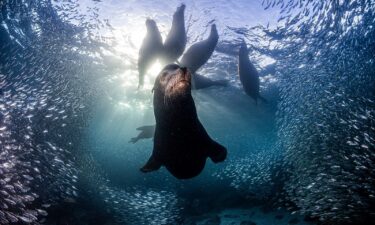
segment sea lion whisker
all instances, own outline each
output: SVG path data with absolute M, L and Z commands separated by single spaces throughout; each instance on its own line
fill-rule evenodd
M 165 94 L 164 97 L 163 101 L 165 106 L 169 107 L 168 106 L 170 105 L 171 101 L 171 95 L 169 95 Z
M 168 98 L 165 94 L 163 101 L 164 99 L 164 105 L 168 106 L 169 105 L 168 102 Z

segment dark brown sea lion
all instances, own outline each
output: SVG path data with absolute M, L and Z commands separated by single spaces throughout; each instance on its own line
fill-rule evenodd
M 242 83 L 245 93 L 254 99 L 257 105 L 258 98 L 265 102 L 267 102 L 267 100 L 260 96 L 259 91 L 259 76 L 258 72 L 254 66 L 251 62 L 248 56 L 248 50 L 245 42 L 243 40 L 242 42 L 239 50 L 238 65 L 238 71 L 241 83 Z
M 206 162 L 206 158 L 210 157 L 212 161 L 216 163 L 221 162 L 226 158 L 227 152 L 226 148 L 211 139 L 198 118 L 195 105 L 191 93 L 191 74 L 185 67 L 181 67 L 175 64 L 168 64 L 160 73 L 156 79 L 153 91 L 154 91 L 153 103 L 156 122 L 156 126 L 154 138 L 154 145 L 152 154 L 145 166 L 141 168 L 141 172 L 149 172 L 157 170 L 163 165 L 175 178 L 186 179 L 194 177 L 200 174 L 204 167 Z
M 163 47 L 161 34 L 160 33 L 155 21 L 147 18 L 146 22 L 147 32 L 145 37 L 142 43 L 142 45 L 139 51 L 138 63 L 139 81 L 138 88 L 142 87 L 144 82 L 144 78 L 145 74 L 150 67 L 157 59 L 160 55 L 162 51 Z

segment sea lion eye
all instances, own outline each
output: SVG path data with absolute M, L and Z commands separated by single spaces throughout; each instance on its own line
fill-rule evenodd
M 160 75 L 160 82 L 164 83 L 164 81 L 165 83 L 167 79 L 168 81 L 168 74 L 170 74 L 166 71 L 163 71 Z

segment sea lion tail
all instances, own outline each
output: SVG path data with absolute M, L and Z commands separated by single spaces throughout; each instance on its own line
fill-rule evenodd
M 225 147 L 221 145 L 214 141 L 213 140 L 211 144 L 209 147 L 208 151 L 208 155 L 214 163 L 218 163 L 223 161 L 225 160 L 227 155 L 227 151 Z
M 268 102 L 268 100 L 263 97 L 259 95 L 258 97 L 261 101 L 262 99 L 262 102 L 267 104 Z

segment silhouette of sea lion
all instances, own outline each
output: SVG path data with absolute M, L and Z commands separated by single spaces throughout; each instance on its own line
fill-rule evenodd
M 161 35 L 155 21 L 147 18 L 146 22 L 147 32 L 145 37 L 142 43 L 142 45 L 139 51 L 138 66 L 139 78 L 139 82 L 138 86 L 139 88 L 143 86 L 144 82 L 144 76 L 147 71 L 147 70 L 157 59 L 159 55 L 160 55 L 163 48 Z
M 217 44 L 219 36 L 215 25 L 214 23 L 211 27 L 210 35 L 207 39 L 194 44 L 186 51 L 182 57 L 180 63 L 183 66 L 188 68 L 193 75 L 200 67 L 206 63 L 211 56 Z
M 155 129 L 155 125 L 150 125 L 146 126 L 142 126 L 137 128 L 140 132 L 137 137 L 133 137 L 129 142 L 130 143 L 135 143 L 139 140 L 141 139 L 145 139 L 152 138 L 154 135 Z
M 256 69 L 252 63 L 251 62 L 248 56 L 248 50 L 245 42 L 243 40 L 242 42 L 239 50 L 238 67 L 238 71 L 240 79 L 241 82 L 244 89 L 245 93 L 254 99 L 257 105 L 258 99 L 264 100 L 262 101 L 267 102 L 268 101 L 261 96 L 260 97 L 259 90 L 259 75 Z
M 170 31 L 167 36 L 163 46 L 163 56 L 161 59 L 164 65 L 175 62 L 182 54 L 184 52 L 186 45 L 187 38 L 186 34 L 184 16 L 185 5 L 183 3 L 180 7 L 179 6 L 173 16 L 172 26 Z
M 226 148 L 211 139 L 198 118 L 194 102 L 191 93 L 191 74 L 185 67 L 181 67 L 175 64 L 168 64 L 160 73 L 156 79 L 153 90 L 154 92 L 153 101 L 156 124 L 153 152 L 147 163 L 141 169 L 142 172 L 149 172 L 157 170 L 163 165 L 175 178 L 186 179 L 199 175 L 205 166 L 206 158 L 210 157 L 213 162 L 217 163 L 225 160 L 227 153 Z
M 215 23 L 211 27 L 210 34 L 208 38 L 191 46 L 182 57 L 180 64 L 188 68 L 194 75 L 192 78 L 193 82 L 193 89 L 201 89 L 206 88 L 212 86 L 227 86 L 228 81 L 224 80 L 220 80 L 214 81 L 209 78 L 203 76 L 195 73 L 198 69 L 206 63 L 211 56 L 217 44 L 218 40 L 218 35 Z

